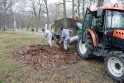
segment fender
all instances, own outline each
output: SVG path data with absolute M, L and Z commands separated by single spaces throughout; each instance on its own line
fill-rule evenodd
M 86 30 L 89 32 L 92 38 L 94 46 L 96 47 L 97 45 L 97 39 L 95 33 L 90 29 Z

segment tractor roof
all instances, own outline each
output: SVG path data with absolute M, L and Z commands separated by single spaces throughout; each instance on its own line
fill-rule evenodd
M 119 10 L 123 10 L 124 12 L 124 5 L 120 5 L 116 4 L 112 5 L 114 4 L 109 4 L 99 7 L 94 7 L 90 9 L 92 12 L 97 11 L 99 9 L 104 9 L 102 10 L 108 9 Z

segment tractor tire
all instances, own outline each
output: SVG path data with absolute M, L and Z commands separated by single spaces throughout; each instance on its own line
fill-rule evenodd
M 83 59 L 88 60 L 93 58 L 94 57 L 93 53 L 95 48 L 93 44 L 93 42 L 90 34 L 89 34 L 87 31 L 86 36 L 84 44 L 82 41 L 82 37 L 79 38 L 77 46 L 77 51 L 79 56 Z
M 124 53 L 120 53 L 113 52 L 109 53 L 109 56 L 105 58 L 105 68 L 106 72 L 108 75 L 109 76 L 114 80 L 118 82 L 120 82 L 124 83 Z

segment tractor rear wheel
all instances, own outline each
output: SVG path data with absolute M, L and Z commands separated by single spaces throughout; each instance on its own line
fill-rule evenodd
M 94 57 L 93 53 L 95 48 L 94 47 L 92 39 L 90 34 L 88 32 L 86 33 L 85 42 L 82 42 L 82 37 L 80 37 L 78 42 L 77 47 L 78 55 L 82 58 L 88 60 L 88 59 L 92 59 Z
M 113 52 L 112 53 L 111 52 L 107 58 L 106 56 L 105 63 L 105 68 L 108 75 L 113 79 L 117 81 L 124 81 L 124 54 L 123 53 L 119 53 Z

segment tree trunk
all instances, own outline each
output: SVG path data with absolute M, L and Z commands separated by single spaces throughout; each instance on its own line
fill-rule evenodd
M 75 13 L 74 15 L 75 11 L 74 13 L 74 9 L 75 3 L 74 5 L 74 0 L 72 0 L 72 18 L 74 18 Z
M 98 6 L 97 4 L 98 7 L 103 6 L 103 4 L 104 0 L 98 0 Z
M 35 29 L 37 33 L 39 29 L 39 20 L 37 19 L 36 23 L 36 27 L 35 28 L 37 29 Z
M 3 5 L 3 10 L 4 14 L 3 12 L 4 16 L 3 20 L 4 18 L 4 24 L 3 31 L 6 31 L 6 14 L 7 16 L 6 8 L 7 0 L 4 0 Z
M 64 27 L 67 28 L 67 22 L 66 17 L 67 19 L 66 14 L 66 0 L 63 0 L 63 8 L 64 12 L 63 10 L 64 20 Z
M 83 6 L 82 10 L 83 18 L 85 17 L 85 3 L 84 5 L 85 1 L 86 0 L 83 0 Z
M 47 0 L 44 0 L 45 5 L 46 9 L 47 21 L 47 28 L 49 28 L 50 21 L 49 16 L 49 12 Z
M 78 16 L 80 19 L 80 0 L 76 0 L 78 1 Z
M 47 26 L 48 24 L 47 28 L 49 28 L 50 21 L 49 16 L 48 6 L 47 8 L 46 6 L 47 14 Z

